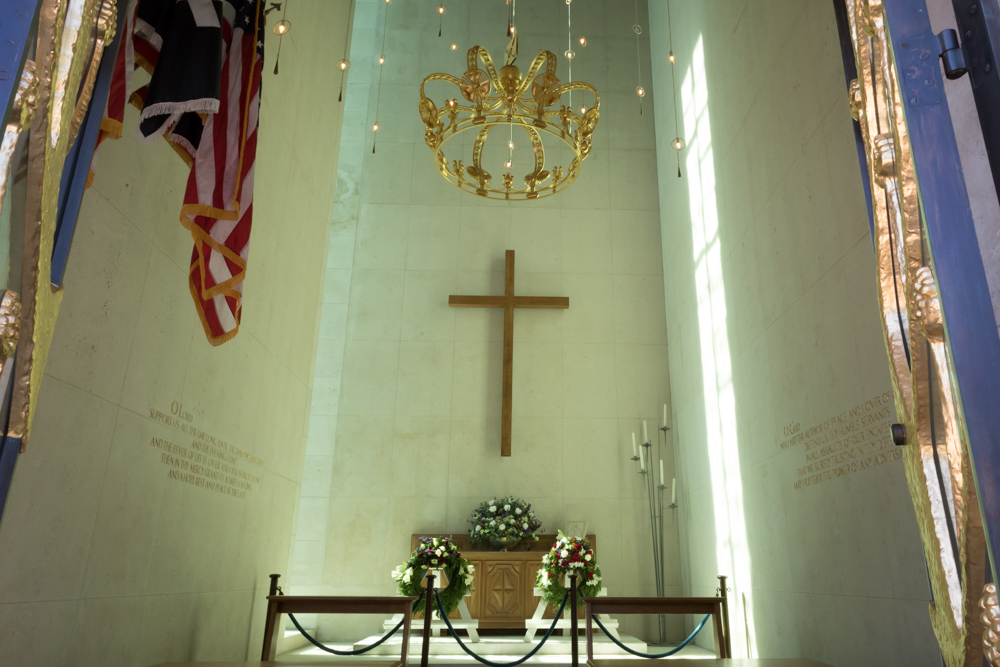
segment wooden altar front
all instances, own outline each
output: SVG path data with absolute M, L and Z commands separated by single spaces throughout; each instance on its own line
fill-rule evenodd
M 551 548 L 558 536 L 554 534 L 539 534 L 539 540 L 522 540 L 513 551 L 502 552 L 472 545 L 470 535 L 460 535 L 451 537 L 463 556 L 474 565 L 475 570 L 471 596 L 467 599 L 472 618 L 479 619 L 479 630 L 501 629 L 525 630 L 525 620 L 531 618 L 540 599 L 533 594 L 537 574 L 542 564 L 542 558 Z M 422 537 L 439 537 L 439 535 L 411 535 L 411 551 L 416 548 L 418 539 Z M 596 557 L 598 553 L 595 535 L 587 535 Z M 554 611 L 550 606 L 545 616 L 549 618 L 554 617 Z M 579 614 L 580 618 L 584 617 L 582 608 Z

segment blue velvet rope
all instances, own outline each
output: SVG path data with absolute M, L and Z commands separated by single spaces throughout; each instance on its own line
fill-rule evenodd
M 646 654 L 633 650 L 614 637 L 604 626 L 596 615 L 591 616 L 602 631 L 619 647 L 629 653 L 638 657 L 652 659 L 658 659 L 668 657 L 677 653 L 689 644 L 701 630 L 710 618 L 710 615 L 706 615 L 692 633 L 677 646 L 667 652 L 660 654 Z
M 479 656 L 466 646 L 458 635 L 445 612 L 439 596 L 435 590 L 435 596 L 440 613 L 450 633 L 462 649 L 470 656 L 479 662 L 490 667 L 515 667 L 523 663 L 535 655 L 550 637 L 556 628 L 557 623 L 563 613 L 569 594 L 565 594 L 558 611 L 550 627 L 536 646 L 528 653 L 515 661 L 502 663 L 493 662 Z
M 300 633 L 311 643 L 316 647 L 324 651 L 335 655 L 346 656 L 352 656 L 361 655 L 381 645 L 397 632 L 403 625 L 406 619 L 401 620 L 394 629 L 374 643 L 366 647 L 359 649 L 347 651 L 338 650 L 330 648 L 321 643 L 310 635 L 299 623 L 293 614 L 288 615 L 293 624 Z

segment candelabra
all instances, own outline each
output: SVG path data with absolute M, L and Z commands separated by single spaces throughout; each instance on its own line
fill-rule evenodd
M 654 467 L 654 448 L 649 438 L 645 420 L 643 424 L 643 443 L 637 447 L 635 433 L 632 434 L 633 454 L 631 458 L 642 480 L 647 497 L 649 509 L 656 591 L 657 597 L 665 597 L 664 556 L 665 552 L 664 509 L 677 509 L 676 494 L 676 479 L 672 477 L 671 486 L 670 503 L 664 506 L 664 501 L 666 488 L 663 469 L 663 454 L 669 429 L 666 425 L 666 406 L 664 406 L 664 424 L 657 429 L 657 444 L 655 448 L 655 457 L 659 470 L 659 483 L 657 484 L 652 473 Z M 658 615 L 659 643 L 666 644 L 666 616 Z

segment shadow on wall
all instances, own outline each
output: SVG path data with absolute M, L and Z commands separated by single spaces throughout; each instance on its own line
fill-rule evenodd
M 717 572 L 731 576 L 730 608 L 733 652 L 738 657 L 750 653 L 755 643 L 751 575 L 751 559 L 747 541 L 729 337 L 727 323 L 726 297 L 718 229 L 718 214 L 715 167 L 713 155 L 703 39 L 699 36 L 692 55 L 691 65 L 684 74 L 680 88 L 684 137 L 688 137 L 685 168 L 688 185 L 704 402 L 705 429 L 715 524 Z

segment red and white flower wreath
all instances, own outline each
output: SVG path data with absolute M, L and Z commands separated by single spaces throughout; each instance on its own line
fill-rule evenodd
M 537 575 L 536 586 L 541 589 L 543 599 L 550 604 L 559 605 L 566 594 L 569 581 L 565 577 L 572 573 L 578 575 L 578 604 L 582 606 L 584 597 L 596 597 L 601 589 L 602 576 L 592 548 L 588 540 L 578 537 L 567 537 L 560 531 L 556 542 L 542 560 L 542 566 Z

